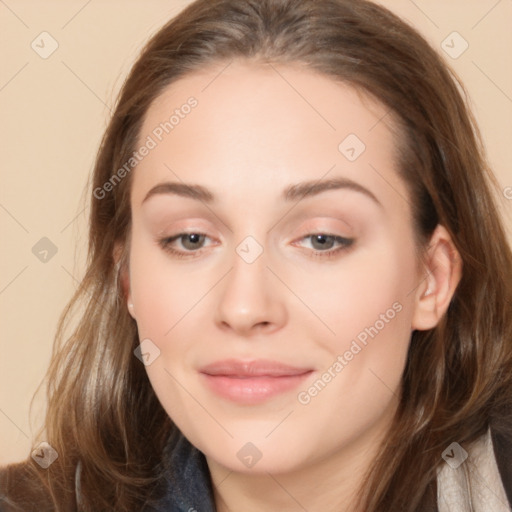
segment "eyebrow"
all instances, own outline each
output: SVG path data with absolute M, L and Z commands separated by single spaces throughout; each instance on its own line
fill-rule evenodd
M 329 190 L 346 189 L 360 193 L 366 196 L 382 207 L 381 203 L 371 191 L 358 183 L 350 179 L 341 177 L 318 181 L 306 181 L 291 185 L 284 189 L 281 196 L 283 200 L 289 202 L 299 200 L 308 197 L 312 197 Z M 201 201 L 205 203 L 212 203 L 216 202 L 216 197 L 212 191 L 202 185 L 173 182 L 165 182 L 156 185 L 147 193 L 142 203 L 146 202 L 152 196 L 164 194 L 171 194 Z

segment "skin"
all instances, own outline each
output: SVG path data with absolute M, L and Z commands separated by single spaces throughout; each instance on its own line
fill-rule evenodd
M 439 226 L 433 235 L 424 264 L 418 257 L 407 188 L 396 172 L 394 131 L 385 107 L 350 87 L 295 65 L 275 66 L 239 61 L 191 74 L 170 85 L 148 110 L 139 137 L 140 143 L 192 95 L 199 103 L 135 168 L 131 192 L 132 224 L 129 269 L 125 278 L 127 305 L 137 323 L 140 339 L 150 338 L 161 354 L 145 369 L 162 405 L 187 438 L 205 454 L 214 485 L 218 511 L 309 510 L 355 511 L 354 496 L 386 433 L 396 409 L 400 383 L 412 330 L 433 328 L 445 312 L 460 277 L 461 261 L 446 230 Z M 255 405 L 239 404 L 216 395 L 204 385 L 197 371 L 201 366 L 225 358 L 270 359 L 315 370 L 300 387 Z M 307 405 L 299 402 L 297 393 L 306 390 L 350 348 L 352 341 L 398 302 L 402 308 L 358 352 Z M 324 191 L 318 195 L 287 202 L 280 197 L 286 186 L 307 180 L 322 181 L 337 177 L 351 179 L 376 197 L 347 188 Z M 143 200 L 153 187 L 167 181 L 201 184 L 217 196 L 212 204 L 164 192 Z M 322 251 L 342 247 L 331 239 L 325 250 L 309 236 L 319 232 L 356 240 L 332 257 L 322 257 Z M 351 163 L 337 148 L 348 134 L 356 134 L 367 149 Z M 179 238 L 170 247 L 189 255 L 180 259 L 161 246 L 160 240 L 185 232 L 207 234 L 203 242 Z M 235 251 L 249 234 L 264 251 L 250 264 Z M 261 459 L 249 469 L 236 455 L 248 441 L 261 451 Z

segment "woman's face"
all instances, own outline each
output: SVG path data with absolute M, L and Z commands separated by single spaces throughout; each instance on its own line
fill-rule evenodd
M 169 86 L 148 110 L 139 138 L 141 160 L 134 171 L 132 187 L 132 230 L 129 271 L 131 313 L 136 320 L 149 379 L 165 410 L 185 435 L 210 460 L 231 470 L 244 472 L 289 471 L 336 456 L 349 456 L 383 435 L 396 408 L 413 322 L 416 290 L 423 277 L 417 258 L 408 193 L 397 172 L 394 156 L 395 143 L 385 108 L 350 88 L 314 72 L 291 66 L 265 66 L 233 61 L 188 76 Z

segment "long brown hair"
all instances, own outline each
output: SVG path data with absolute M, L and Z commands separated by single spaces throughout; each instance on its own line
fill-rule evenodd
M 132 156 L 144 115 L 153 101 L 171 82 L 211 64 L 240 59 L 273 63 L 297 63 L 371 94 L 389 109 L 401 130 L 397 145 L 400 155 L 399 172 L 410 188 L 417 234 L 423 248 L 438 222 L 447 228 L 463 260 L 463 275 L 448 310 L 436 329 L 413 332 L 395 422 L 361 490 L 362 511 L 417 511 L 442 462 L 441 453 L 451 442 L 470 443 L 486 432 L 489 425 L 503 436 L 510 432 L 512 400 L 512 257 L 492 192 L 497 183 L 488 168 L 477 127 L 465 99 L 462 84 L 439 56 L 414 29 L 384 8 L 364 0 L 197 0 L 172 19 L 147 43 L 124 84 L 95 162 L 92 190 L 100 189 Z M 81 511 L 138 511 L 161 479 L 162 449 L 174 426 L 155 396 L 142 364 L 132 353 L 139 343 L 135 322 L 128 313 L 119 280 L 120 270 L 126 266 L 131 217 L 130 200 L 131 173 L 101 198 L 91 192 L 88 271 L 62 317 L 47 378 L 48 405 L 44 437 L 57 451 L 60 457 L 45 471 L 29 460 L 17 474 L 40 481 L 56 511 L 75 509 L 75 468 L 81 460 Z M 113 255 L 117 243 L 125 249 L 118 264 Z M 19 495 L 29 484 L 18 483 Z

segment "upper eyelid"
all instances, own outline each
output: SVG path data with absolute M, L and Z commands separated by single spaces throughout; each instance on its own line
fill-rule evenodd
M 350 235 L 350 233 L 354 231 L 354 226 L 342 218 L 335 217 L 330 215 L 322 215 L 312 216 L 317 219 L 312 221 L 309 215 L 306 217 L 301 216 L 292 223 L 303 227 L 304 222 L 306 221 L 307 226 L 300 229 L 300 230 L 296 227 L 291 230 L 296 231 L 305 231 L 309 234 L 321 233 L 330 234 L 334 231 L 347 231 L 347 239 Z M 211 231 L 208 227 L 189 227 L 177 228 L 176 231 L 172 229 L 176 234 L 186 234 L 195 233 L 207 235 L 206 231 Z M 343 225 L 343 228 L 337 227 L 320 227 L 313 225 L 319 222 L 321 223 L 326 222 L 335 222 Z M 158 234 L 163 236 L 166 230 L 162 229 Z M 290 220 L 285 223 L 285 225 L 288 229 Z M 219 231 L 215 227 L 214 230 Z M 232 233 L 231 229 L 228 230 Z

